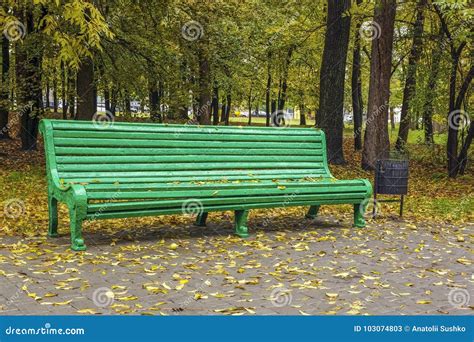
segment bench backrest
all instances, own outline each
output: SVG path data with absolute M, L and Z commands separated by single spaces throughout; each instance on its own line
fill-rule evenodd
M 86 121 L 42 120 L 40 128 L 44 136 L 49 175 L 61 183 L 78 182 L 92 183 L 96 182 L 105 183 L 208 181 L 236 180 L 287 179 L 307 177 L 330 177 L 327 165 L 325 137 L 323 131 L 312 128 L 284 128 L 182 125 L 127 123 L 118 122 L 102 126 L 98 123 Z

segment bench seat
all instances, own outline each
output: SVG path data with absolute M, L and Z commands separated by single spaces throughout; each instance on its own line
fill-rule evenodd
M 354 204 L 354 226 L 364 227 L 363 212 L 373 190 L 368 180 L 337 180 L 330 174 L 327 163 L 324 132 L 311 128 L 290 128 L 282 129 L 262 127 L 243 128 L 237 127 L 115 123 L 105 127 L 93 122 L 54 120 L 42 120 L 40 126 L 45 142 L 47 165 L 48 191 L 50 221 L 49 236 L 57 236 L 57 201 L 63 201 L 69 206 L 71 221 L 71 241 L 73 250 L 85 250 L 81 227 L 83 220 L 87 220 L 177 214 L 196 214 L 198 225 L 205 225 L 208 212 L 230 210 L 236 213 L 235 226 L 237 234 L 243 237 L 249 236 L 246 221 L 249 209 L 310 205 L 308 217 L 315 217 L 320 204 Z

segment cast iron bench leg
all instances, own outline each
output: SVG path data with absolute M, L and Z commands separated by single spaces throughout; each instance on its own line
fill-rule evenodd
M 313 205 L 315 206 L 310 206 L 310 207 L 305 217 L 311 219 L 315 219 L 317 216 L 320 206 L 318 205 Z
M 235 213 L 235 231 L 236 235 L 241 236 L 239 237 L 245 238 L 249 236 L 247 224 L 247 220 L 249 211 L 247 210 L 236 210 Z
M 358 204 L 354 204 L 354 226 L 360 228 L 364 228 L 366 223 L 365 222 L 364 215 L 368 202 L 369 201 L 365 201 L 362 203 Z
M 58 228 L 58 215 L 57 206 L 58 202 L 56 198 L 55 198 L 50 194 L 48 194 L 48 201 L 49 221 L 48 236 L 51 237 L 58 237 L 57 226 Z
M 203 213 L 199 213 L 197 216 L 195 224 L 196 226 L 200 226 L 202 227 L 206 226 L 206 221 L 208 216 L 208 212 L 201 212 Z
M 82 251 L 86 250 L 86 246 L 83 239 L 82 234 L 82 225 L 84 218 L 80 210 L 79 211 L 75 205 L 74 208 L 70 208 L 69 213 L 70 211 L 70 219 L 71 241 L 71 248 L 75 251 Z

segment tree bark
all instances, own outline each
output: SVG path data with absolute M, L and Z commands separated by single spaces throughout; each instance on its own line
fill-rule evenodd
M 231 104 L 231 96 L 230 92 L 229 92 L 226 97 L 226 106 L 225 121 L 225 125 L 228 126 L 230 122 L 230 118 Z
M 131 115 L 131 100 L 129 91 L 126 89 L 125 88 L 124 95 L 124 100 L 123 98 L 125 116 L 128 117 L 132 116 Z
M 199 107 L 197 113 L 197 119 L 200 124 L 207 125 L 211 125 L 210 114 L 211 95 L 210 92 L 210 68 L 207 54 L 204 50 L 200 50 L 198 55 L 199 59 Z
M 362 94 L 361 71 L 361 55 L 360 32 L 361 22 L 359 21 L 355 28 L 355 33 L 353 53 L 353 59 L 351 83 L 352 93 L 353 120 L 354 142 L 354 148 L 356 151 L 362 149 L 362 129 L 363 103 Z M 357 5 L 361 4 L 363 0 L 357 0 Z
M 295 47 L 293 45 L 289 47 L 285 61 L 283 73 L 281 83 L 281 93 L 279 97 L 279 101 L 278 110 L 284 110 L 287 98 L 288 80 L 288 74 L 291 61 L 291 58 Z
M 50 84 L 48 79 L 46 82 L 45 101 L 46 103 L 43 104 L 45 109 L 49 109 L 50 108 L 49 104 L 50 96 Z
M 252 89 L 250 89 L 250 92 L 248 98 L 248 108 L 249 112 L 248 121 L 248 126 L 252 125 L 251 124 L 252 118 Z M 258 112 L 258 107 L 257 110 Z
M 152 120 L 153 121 L 161 123 L 163 122 L 163 120 L 161 112 L 161 96 L 159 86 L 157 81 L 155 80 L 150 80 L 149 89 L 149 94 L 150 112 L 150 116 Z
M 305 107 L 304 103 L 299 105 L 300 111 L 300 124 L 301 126 L 305 126 L 306 124 Z
M 271 107 L 270 109 L 271 95 L 271 85 L 272 81 L 271 68 L 271 63 L 272 61 L 271 56 L 271 52 L 269 52 L 268 55 L 267 77 L 266 91 L 265 98 L 266 121 L 266 126 L 269 127 L 270 125 Z
M 320 79 L 320 115 L 317 117 L 316 126 L 322 129 L 326 134 L 328 158 L 329 162 L 336 164 L 345 164 L 343 152 L 343 125 L 344 89 L 345 71 L 350 29 L 350 17 L 346 13 L 350 7 L 350 0 L 328 0 L 327 28 L 325 36 L 325 42 L 322 60 Z
M 410 124 L 413 118 L 411 117 L 410 102 L 415 93 L 416 87 L 416 71 L 422 50 L 422 42 L 424 19 L 424 12 L 426 4 L 426 0 L 419 0 L 417 4 L 416 15 L 413 32 L 413 42 L 408 61 L 407 73 L 403 95 L 403 96 L 398 137 L 396 144 L 396 148 L 400 151 L 404 149 L 407 142 Z
M 55 73 L 53 77 L 53 109 L 54 113 L 57 113 L 58 111 L 58 90 L 57 73 L 56 75 L 57 70 L 55 67 Z
M 219 123 L 219 89 L 217 83 L 214 83 L 213 92 L 213 96 L 211 105 L 212 107 L 212 111 L 213 125 L 218 125 Z
M 38 36 L 34 34 L 35 30 L 32 8 L 28 8 L 18 16 L 21 22 L 26 22 L 26 34 L 23 43 L 16 45 L 16 67 L 17 95 L 20 120 L 20 135 L 22 144 L 21 149 L 27 151 L 36 150 L 39 118 L 43 110 L 42 100 L 41 73 L 42 49 L 37 47 L 42 45 L 38 40 Z
M 61 90 L 62 110 L 62 116 L 64 120 L 67 120 L 68 105 L 67 92 L 68 92 L 67 87 L 68 89 L 67 82 L 68 78 L 66 74 L 66 69 L 63 62 L 61 62 L 60 71 L 61 69 Z
M 117 86 L 112 86 L 111 93 L 111 100 L 110 111 L 114 117 L 116 115 L 117 103 L 118 89 L 115 87 Z
M 225 98 L 223 98 L 221 112 L 221 116 L 220 121 L 221 123 L 225 122 L 226 118 L 226 114 L 227 110 L 226 109 Z
M 471 121 L 470 126 L 467 137 L 466 138 L 459 154 L 458 159 L 459 164 L 458 171 L 459 174 L 464 175 L 467 164 L 468 158 L 468 151 L 473 139 L 474 135 L 474 121 Z
M 389 111 L 390 119 L 391 131 L 394 131 L 396 127 L 395 122 L 395 112 L 394 107 L 390 106 Z
M 443 50 L 443 32 L 441 28 L 438 34 L 438 41 L 435 50 L 432 54 L 432 63 L 429 76 L 426 87 L 425 95 L 426 93 L 423 109 L 423 121 L 425 142 L 428 146 L 434 143 L 433 132 L 433 125 L 432 118 L 434 110 L 433 107 L 433 102 L 435 98 L 435 91 L 438 79 L 438 74 L 439 74 L 441 58 Z
M 9 74 L 10 64 L 9 45 L 9 41 L 4 34 L 2 37 L 2 62 L 1 79 L 0 102 L 0 139 L 6 139 L 10 138 L 9 133 L 9 93 Z
M 76 77 L 75 72 L 72 71 L 74 70 L 68 69 L 68 74 L 67 72 L 68 80 L 68 84 L 67 88 L 68 94 L 68 99 L 67 99 L 69 114 L 71 119 L 76 119 Z
M 105 84 L 104 87 L 104 108 L 106 112 L 110 112 L 111 108 L 110 101 L 110 92 L 109 88 L 107 84 Z
M 372 40 L 369 92 L 367 115 L 367 120 L 362 157 L 362 168 L 366 170 L 374 170 L 377 159 L 388 157 L 390 146 L 388 131 L 388 116 L 390 92 L 390 86 L 391 66 L 395 15 L 396 9 L 396 0 L 382 0 L 376 6 L 374 12 L 374 21 L 381 29 L 381 34 Z
M 97 111 L 97 88 L 94 79 L 94 65 L 91 59 L 87 57 L 82 63 L 79 69 L 77 76 L 77 107 L 76 120 L 91 120 Z

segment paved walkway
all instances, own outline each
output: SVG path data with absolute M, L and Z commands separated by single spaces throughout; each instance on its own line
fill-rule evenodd
M 130 231 L 85 233 L 88 250 L 84 253 L 75 253 L 69 250 L 69 239 L 66 233 L 57 239 L 0 237 L 0 314 L 150 314 L 181 315 L 237 314 L 252 315 L 285 314 L 296 315 L 345 314 L 474 314 L 474 282 L 472 260 L 473 224 L 460 227 L 431 224 L 415 225 L 393 219 L 382 223 L 370 223 L 366 229 L 351 229 L 349 215 L 339 222 L 325 217 L 312 221 L 303 218 L 303 208 L 287 210 L 283 213 L 273 209 L 266 219 L 260 211 L 250 216 L 251 237 L 245 240 L 232 236 L 231 216 L 227 213 L 211 214 L 207 228 L 193 227 L 191 218 L 177 218 L 176 228 L 159 224 Z

